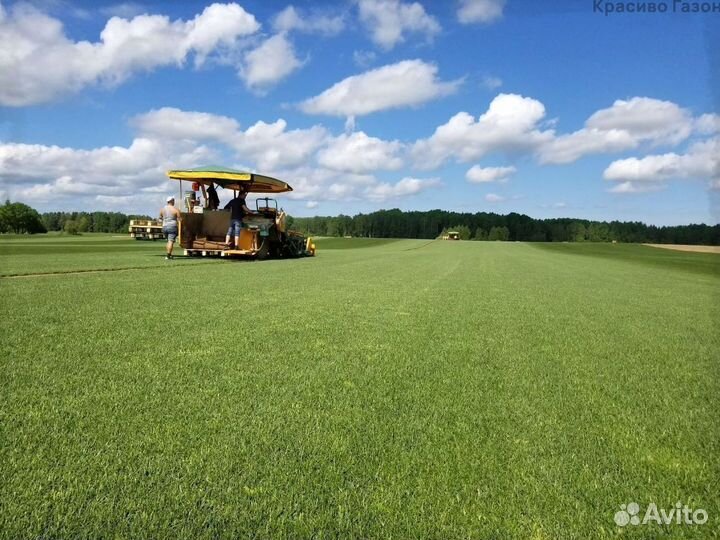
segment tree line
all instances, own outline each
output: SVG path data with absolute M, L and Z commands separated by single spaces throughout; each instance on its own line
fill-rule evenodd
M 288 218 L 289 226 L 306 234 L 317 236 L 395 238 L 437 238 L 449 231 L 457 231 L 463 240 L 533 241 L 546 242 L 600 242 L 659 243 L 720 245 L 720 225 L 697 224 L 660 227 L 639 222 L 597 221 L 567 218 L 535 219 L 523 214 L 513 213 L 505 215 L 484 212 L 472 213 L 459 213 L 440 210 L 404 212 L 398 209 L 376 211 L 368 214 Z M 117 212 L 48 212 L 41 215 L 26 204 L 6 202 L 0 209 L 0 232 L 27 233 L 40 233 L 50 231 L 62 231 L 72 234 L 86 232 L 127 233 L 130 219 L 151 219 L 147 216 L 129 215 Z
M 128 232 L 129 222 L 133 219 L 151 219 L 150 217 L 138 215 L 128 215 L 117 212 L 111 212 L 98 211 L 94 212 L 51 212 L 43 213 L 41 217 L 44 225 L 48 231 L 63 231 L 71 234 L 87 232 L 118 233 L 124 233 Z
M 27 233 L 31 234 L 48 232 L 47 229 L 37 211 L 22 203 L 11 203 L 10 200 L 6 200 L 5 204 L 0 207 L 0 233 L 11 233 L 22 234 Z
M 31 207 L 25 204 L 17 202 L 13 203 L 8 200 L 0 207 L 0 233 L 33 234 L 51 231 L 61 231 L 71 234 L 77 234 L 85 232 L 118 233 L 128 232 L 129 223 L 131 219 L 152 219 L 146 216 L 128 215 L 117 212 L 49 212 L 41 214 Z
M 292 223 L 294 228 L 307 234 L 319 236 L 342 236 L 391 238 L 438 238 L 448 231 L 457 231 L 464 240 L 493 240 L 541 242 L 603 242 L 658 243 L 720 245 L 720 225 L 695 224 L 676 226 L 660 226 L 648 225 L 641 222 L 601 221 L 567 218 L 535 219 L 523 214 L 513 213 L 505 215 L 484 212 L 472 213 L 459 213 L 440 210 L 404 212 L 398 209 L 378 211 L 366 214 L 293 218 Z

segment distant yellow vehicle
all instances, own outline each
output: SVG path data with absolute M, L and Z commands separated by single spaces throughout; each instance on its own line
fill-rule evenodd
M 165 236 L 162 229 L 162 224 L 152 220 L 131 220 L 128 228 L 131 238 L 138 240 L 150 240 L 163 239 Z
M 267 197 L 256 199 L 256 210 L 243 218 L 238 245 L 231 248 L 225 243 L 225 236 L 230 223 L 230 211 L 212 208 L 208 192 L 217 187 L 232 191 L 235 197 L 239 191 L 268 194 L 292 191 L 292 187 L 278 179 L 253 173 L 224 168 L 206 167 L 196 169 L 168 171 L 167 177 L 180 182 L 181 199 L 184 205 L 178 230 L 178 238 L 186 256 L 244 257 L 258 259 L 314 256 L 316 249 L 312 239 L 296 231 L 289 230 L 286 225 L 287 215 L 282 209 L 278 209 L 277 200 Z M 183 180 L 190 181 L 191 190 L 183 192 Z M 204 201 L 199 200 L 198 191 L 202 194 Z
M 444 240 L 460 240 L 460 237 L 459 232 L 455 231 L 449 231 L 441 238 Z

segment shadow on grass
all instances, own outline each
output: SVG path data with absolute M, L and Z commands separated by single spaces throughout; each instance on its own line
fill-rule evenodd
M 684 252 L 635 244 L 581 243 L 528 243 L 532 247 L 546 251 L 562 254 L 618 260 L 626 262 L 645 265 L 659 269 L 677 270 L 710 275 L 720 278 L 720 255 L 711 253 L 704 253 Z

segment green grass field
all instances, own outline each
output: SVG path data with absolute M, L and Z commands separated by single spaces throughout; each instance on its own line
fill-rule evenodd
M 534 538 L 710 538 L 720 536 L 720 368 L 720 255 L 668 252 L 644 246 L 420 241 L 318 240 L 317 258 L 249 263 L 215 260 L 163 260 L 161 243 L 144 243 L 106 236 L 70 237 L 0 238 L 0 275 L 49 274 L 0 278 L 3 317 L 0 328 L 0 537 L 5 538 Z M 612 516 L 629 501 L 671 509 L 677 501 L 709 512 L 706 525 L 616 526 Z

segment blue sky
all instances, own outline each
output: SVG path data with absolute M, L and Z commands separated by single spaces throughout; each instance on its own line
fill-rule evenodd
M 681 13 L 691 2 L 650 2 L 667 5 L 667 13 L 597 13 L 591 1 L 470 0 L 444 1 L 359 0 L 340 2 L 302 2 L 249 1 L 240 3 L 162 2 L 78 2 L 45 0 L 0 5 L 0 197 L 23 201 L 41 210 L 107 210 L 153 214 L 177 185 L 163 177 L 166 169 L 221 164 L 278 176 L 296 188 L 280 202 L 293 215 L 353 214 L 384 208 L 519 212 L 536 217 L 573 217 L 646 221 L 653 224 L 718 223 L 720 217 L 720 12 Z

